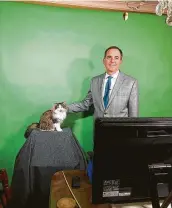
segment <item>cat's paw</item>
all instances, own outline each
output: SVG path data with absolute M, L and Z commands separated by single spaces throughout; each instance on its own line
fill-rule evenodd
M 59 129 L 60 128 L 56 129 L 58 132 L 62 132 L 63 130 L 61 128 Z

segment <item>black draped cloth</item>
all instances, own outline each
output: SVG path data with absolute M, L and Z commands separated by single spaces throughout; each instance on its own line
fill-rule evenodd
M 34 208 L 39 206 L 48 208 L 48 204 L 50 189 L 51 178 L 54 173 L 61 170 L 75 170 L 73 169 L 86 170 L 86 164 L 85 155 L 77 140 L 72 132 L 70 128 L 64 128 L 62 132 L 52 132 L 36 130 L 33 130 L 24 144 L 20 150 L 16 158 L 12 180 L 11 186 L 12 190 L 12 198 L 10 206 L 19 208 L 30 207 Z

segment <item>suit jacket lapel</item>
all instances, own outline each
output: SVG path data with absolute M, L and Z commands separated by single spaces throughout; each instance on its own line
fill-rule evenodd
M 124 80 L 124 77 L 122 72 L 119 72 L 117 79 L 113 88 L 110 96 L 109 101 L 107 108 L 108 108 L 114 97 L 120 88 Z
M 104 81 L 105 73 L 103 74 L 99 77 L 98 84 L 99 93 L 100 103 L 101 103 L 103 108 L 104 108 L 103 97 L 103 89 Z

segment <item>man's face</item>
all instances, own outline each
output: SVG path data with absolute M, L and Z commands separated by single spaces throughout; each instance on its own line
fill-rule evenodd
M 112 74 L 116 72 L 118 70 L 119 70 L 120 65 L 122 62 L 122 58 L 120 53 L 118 49 L 109 49 L 106 54 L 106 56 L 103 60 L 104 65 L 106 69 L 106 71 L 108 74 Z

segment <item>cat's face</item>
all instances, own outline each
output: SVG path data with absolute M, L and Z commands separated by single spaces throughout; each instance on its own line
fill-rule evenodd
M 54 107 L 55 107 L 54 110 L 53 114 L 54 113 L 57 114 L 62 113 L 66 113 L 67 111 L 67 106 L 65 102 L 61 102 L 63 103 L 56 103 Z
M 53 114 L 53 119 L 57 120 L 55 121 L 58 122 L 63 122 L 67 115 L 67 105 L 64 103 L 56 103 L 54 107 Z

